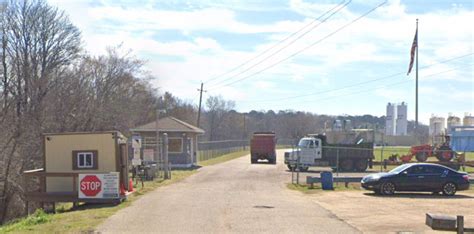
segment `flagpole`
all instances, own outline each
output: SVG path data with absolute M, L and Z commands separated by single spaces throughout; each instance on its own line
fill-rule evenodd
M 416 19 L 416 30 L 417 34 L 416 55 L 416 94 L 415 119 L 415 133 L 418 133 L 418 50 L 419 46 L 418 29 L 418 19 Z

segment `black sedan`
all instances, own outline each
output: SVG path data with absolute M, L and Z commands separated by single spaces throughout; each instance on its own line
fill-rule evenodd
M 391 195 L 395 193 L 395 191 L 415 191 L 432 192 L 436 193 L 441 192 L 445 195 L 450 196 L 454 195 L 457 191 L 469 189 L 469 177 L 467 173 L 462 172 L 458 172 L 442 165 L 425 163 L 414 163 L 412 164 L 404 164 L 394 169 L 387 173 L 378 173 L 365 176 L 361 182 L 361 186 L 367 190 L 371 190 L 378 194 Z

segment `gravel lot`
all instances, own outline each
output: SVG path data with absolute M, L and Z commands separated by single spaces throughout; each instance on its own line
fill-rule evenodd
M 437 213 L 455 216 L 460 215 L 465 215 L 465 223 L 467 227 L 474 227 L 474 190 L 458 192 L 456 196 L 452 197 L 445 197 L 441 195 L 434 196 L 429 193 L 398 193 L 391 197 L 377 196 L 369 191 L 363 190 L 358 191 L 340 191 L 330 192 L 322 191 L 315 194 L 307 195 L 316 202 L 332 212 L 338 217 L 355 227 L 362 232 L 376 233 L 395 232 L 435 232 L 425 225 L 425 213 Z M 306 176 L 319 176 L 320 171 L 331 171 L 331 169 L 322 167 L 312 167 L 308 172 L 300 174 L 300 182 L 305 183 Z M 363 173 L 353 172 L 349 173 L 340 171 L 339 176 L 348 176 L 361 177 L 371 173 L 379 172 L 381 166 L 376 166 Z M 470 173 L 471 180 L 474 180 L 474 174 Z M 336 172 L 332 175 L 336 176 Z
M 454 197 L 450 198 L 440 196 L 434 196 L 428 193 L 403 193 L 388 197 L 376 196 L 373 193 L 365 191 L 338 191 L 336 192 L 323 192 L 309 196 L 316 202 L 332 212 L 338 217 L 365 233 L 370 232 L 382 233 L 389 232 L 433 232 L 429 227 L 425 225 L 425 213 L 438 213 L 450 215 L 465 215 L 465 226 L 470 227 L 474 227 L 474 191 L 460 192 Z

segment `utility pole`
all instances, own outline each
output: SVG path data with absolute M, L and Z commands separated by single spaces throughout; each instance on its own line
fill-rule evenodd
M 247 135 L 246 119 L 246 113 L 243 113 L 243 133 L 242 138 L 244 141 Z M 243 144 L 243 150 L 247 149 L 246 148 L 245 143 L 241 143 Z
M 198 110 L 197 125 L 198 129 L 200 126 L 200 120 L 201 112 L 202 100 L 202 96 L 203 92 L 207 92 L 204 90 L 203 89 L 203 84 L 201 81 L 201 88 L 197 90 L 200 92 L 199 105 Z

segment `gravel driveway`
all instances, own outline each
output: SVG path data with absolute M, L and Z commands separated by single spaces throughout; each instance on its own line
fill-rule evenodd
M 285 166 L 282 162 L 282 151 L 279 152 L 277 165 L 261 164 L 250 164 L 249 156 L 242 157 L 222 164 L 201 168 L 198 173 L 178 183 L 156 189 L 134 202 L 131 206 L 119 211 L 98 227 L 98 231 L 111 233 L 124 232 L 142 233 L 147 232 L 174 233 L 337 233 L 358 233 L 357 229 L 343 221 L 317 203 L 312 198 L 298 192 L 287 189 L 286 184 L 290 182 L 291 174 L 286 171 Z

